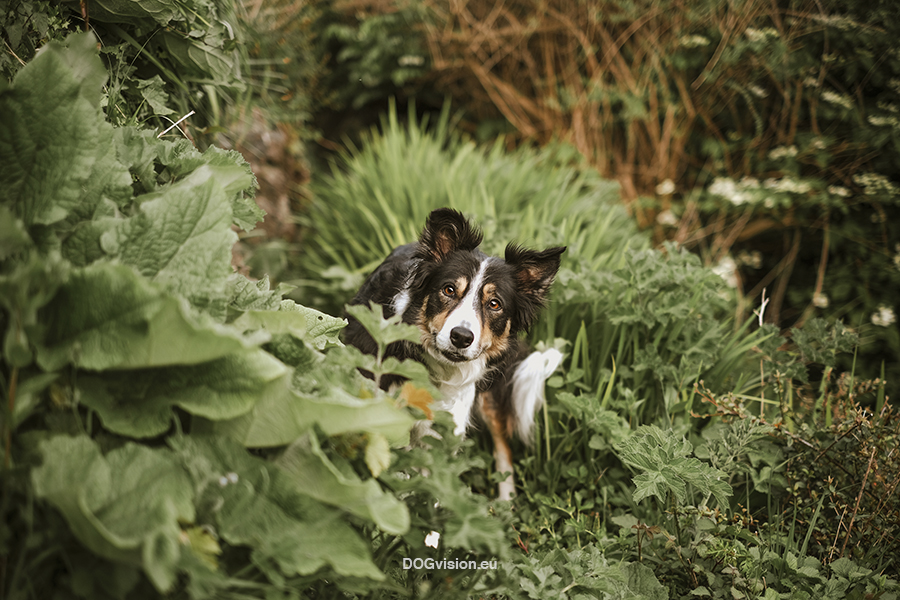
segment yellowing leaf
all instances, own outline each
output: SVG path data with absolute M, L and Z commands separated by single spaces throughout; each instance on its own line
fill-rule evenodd
M 410 382 L 406 382 L 401 389 L 399 397 L 406 401 L 407 405 L 417 408 L 423 411 L 428 419 L 433 419 L 433 413 L 430 406 L 434 399 L 428 391 L 417 387 Z
M 391 459 L 390 445 L 387 439 L 383 435 L 376 433 L 369 434 L 368 441 L 365 452 L 365 461 L 373 477 L 377 477 L 390 465 Z

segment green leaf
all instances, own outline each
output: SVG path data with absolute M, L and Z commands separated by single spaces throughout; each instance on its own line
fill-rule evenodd
M 339 574 L 381 580 L 385 577 L 371 561 L 368 547 L 346 522 L 342 512 L 321 504 L 304 494 L 301 485 L 275 464 L 253 456 L 237 443 L 223 437 L 191 437 L 170 438 L 169 442 L 191 476 L 199 498 L 199 506 L 207 507 L 198 516 L 198 521 L 214 523 L 222 539 L 233 545 L 245 545 L 253 548 L 252 559 L 261 566 L 273 561 L 285 575 L 308 575 L 327 565 Z
M 56 370 L 69 363 L 88 369 L 124 369 L 205 363 L 255 346 L 267 340 L 264 333 L 244 337 L 232 328 L 217 324 L 192 313 L 186 301 L 171 295 L 145 279 L 125 265 L 96 264 L 74 272 L 51 301 L 39 312 L 39 319 L 46 329 L 46 337 L 37 348 L 37 360 L 46 371 Z
M 238 237 L 231 229 L 232 214 L 229 198 L 219 181 L 219 177 L 226 177 L 225 168 L 202 166 L 184 179 L 159 191 L 137 199 L 140 203 L 139 212 L 131 218 L 118 222 L 115 227 L 101 236 L 101 246 L 105 252 L 134 267 L 144 276 L 186 298 L 199 308 L 205 308 L 215 301 L 225 302 L 227 280 L 231 272 L 231 249 Z
M 402 315 L 395 315 L 387 319 L 384 318 L 381 306 L 373 302 L 369 306 L 363 305 L 349 305 L 345 307 L 347 314 L 358 320 L 378 344 L 385 345 L 398 341 L 404 340 L 416 343 L 421 342 L 421 332 L 414 326 L 401 323 Z
M 279 305 L 279 310 L 248 310 L 234 322 L 234 326 L 244 330 L 264 329 L 271 334 L 290 334 L 304 341 L 312 347 L 321 350 L 330 347 L 343 345 L 338 338 L 338 334 L 347 324 L 345 319 L 333 317 L 312 309 L 297 304 L 290 300 L 282 300 Z
M 249 447 L 268 447 L 290 444 L 316 423 L 328 436 L 351 432 L 377 433 L 385 436 L 393 446 L 408 445 L 409 432 L 414 420 L 405 410 L 398 408 L 390 398 L 384 395 L 366 399 L 360 398 L 338 387 L 328 387 L 317 394 L 300 393 L 292 389 L 287 381 L 283 381 L 283 387 L 268 394 L 259 401 L 249 413 L 232 420 L 205 424 L 211 431 L 229 436 Z
M 727 476 L 723 471 L 713 468 L 697 459 L 687 457 L 692 451 L 692 445 L 684 439 L 679 439 L 672 431 L 666 432 L 655 426 L 642 426 L 616 447 L 620 458 L 624 463 L 642 472 L 633 479 L 636 486 L 634 497 L 636 502 L 648 496 L 656 496 L 665 503 L 668 493 L 673 494 L 679 503 L 687 502 L 687 484 L 691 485 L 700 494 L 714 496 L 720 507 L 727 507 L 727 498 L 733 494 L 732 488 L 725 480 Z
M 4 261 L 10 256 L 24 251 L 27 247 L 31 245 L 31 240 L 25 230 L 21 220 L 17 219 L 7 205 L 0 205 L 0 261 Z
M 168 115 L 175 112 L 167 106 L 169 100 L 168 95 L 165 91 L 165 83 L 159 75 L 156 75 L 150 79 L 142 80 L 138 80 L 137 86 L 140 91 L 143 98 L 148 103 L 155 114 L 160 115 Z
M 289 446 L 276 463 L 287 472 L 303 493 L 319 501 L 336 507 L 375 523 L 379 528 L 388 533 L 399 535 L 406 533 L 410 525 L 410 515 L 405 504 L 383 490 L 374 479 L 363 481 L 347 469 L 343 472 L 336 467 L 321 450 L 314 434 L 310 430 Z M 386 437 L 375 434 L 381 441 L 383 452 L 387 454 L 387 465 L 390 461 L 390 451 Z
M 180 552 L 178 520 L 191 523 L 194 519 L 193 495 L 189 480 L 167 450 L 151 449 L 130 443 L 103 456 L 94 442 L 83 436 L 75 437 L 57 436 L 41 443 L 40 448 L 44 463 L 32 471 L 32 479 L 36 495 L 48 501 L 62 513 L 76 537 L 93 552 L 109 560 L 142 566 L 153 584 L 162 592 L 170 589 L 175 580 Z
M 96 411 L 106 428 L 121 435 L 140 438 L 151 437 L 166 433 L 175 418 L 173 408 L 177 406 L 192 414 L 213 420 L 231 419 L 246 413 L 262 398 L 280 386 L 278 379 L 286 376 L 288 368 L 263 350 L 251 350 L 198 365 L 166 367 L 104 374 L 104 377 L 81 376 L 76 383 L 82 404 Z
M 12 365 L 21 367 L 31 363 L 32 357 L 32 345 L 36 343 L 40 335 L 37 329 L 42 320 L 38 316 L 39 311 L 52 300 L 60 287 L 65 282 L 69 272 L 68 266 L 54 250 L 44 257 L 33 251 L 27 255 L 27 259 L 11 266 L 11 270 L 0 275 L 0 306 L 8 311 L 9 317 L 3 343 L 3 354 Z
M 388 468 L 392 459 L 389 442 L 383 435 L 377 434 L 370 434 L 366 445 L 365 454 L 365 461 L 372 475 L 377 478 L 384 470 Z
M 0 184 L 5 200 L 27 227 L 37 224 L 51 224 L 63 220 L 82 198 L 83 186 L 87 184 L 101 148 L 100 132 L 103 121 L 99 106 L 101 88 L 107 77 L 106 71 L 97 55 L 96 38 L 90 33 L 71 35 L 65 43 L 51 42 L 27 65 L 18 73 L 11 87 L 0 92 L 0 113 L 3 117 L 0 129 Z

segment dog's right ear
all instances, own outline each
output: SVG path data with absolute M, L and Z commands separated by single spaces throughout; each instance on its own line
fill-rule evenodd
M 429 261 L 441 262 L 451 253 L 458 250 L 469 251 L 473 250 L 479 246 L 483 237 L 482 232 L 476 227 L 472 226 L 460 212 L 447 208 L 433 210 L 427 219 L 425 227 L 420 237 L 419 257 Z

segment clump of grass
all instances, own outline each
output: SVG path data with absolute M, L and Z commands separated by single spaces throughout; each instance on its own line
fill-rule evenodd
M 577 168 L 581 158 L 567 145 L 540 151 L 525 148 L 508 153 L 502 139 L 484 150 L 452 128 L 447 108 L 433 124 L 425 120 L 418 123 L 413 115 L 404 125 L 392 109 L 379 132 L 372 131 L 362 148 L 351 147 L 340 155 L 330 174 L 313 182 L 316 201 L 304 223 L 312 230 L 304 259 L 300 295 L 333 312 L 349 298 L 367 274 L 395 247 L 416 240 L 430 210 L 447 205 L 460 210 L 483 228 L 485 235 L 484 251 L 501 255 L 506 243 L 513 240 L 532 247 L 568 245 L 563 264 L 575 265 L 583 262 L 593 270 L 614 266 L 629 251 L 648 247 L 648 237 L 637 232 L 635 225 L 618 201 L 618 185 L 600 178 L 592 169 Z

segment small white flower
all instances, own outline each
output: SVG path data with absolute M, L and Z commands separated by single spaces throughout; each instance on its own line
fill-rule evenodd
M 806 87 L 810 87 L 814 88 L 819 86 L 818 80 L 812 77 L 808 77 L 804 79 L 803 84 Z
M 229 483 L 229 479 L 225 476 L 223 476 L 219 478 L 218 482 L 221 487 L 226 487 Z
M 226 475 L 226 477 L 231 484 L 235 484 L 239 481 L 239 477 L 236 473 L 232 472 L 231 472 Z
M 755 84 L 748 85 L 748 91 L 759 98 L 766 98 L 769 94 L 769 92 L 760 86 Z
M 738 264 L 748 266 L 754 269 L 759 269 L 762 265 L 762 256 L 761 252 L 757 250 L 749 251 L 743 250 L 738 255 L 736 260 Z
M 403 55 L 398 60 L 398 64 L 403 67 L 414 66 L 421 66 L 424 64 L 425 60 L 423 56 L 415 55 Z
M 822 92 L 822 99 L 834 105 L 838 105 L 848 109 L 852 108 L 853 102 L 849 97 L 843 94 L 840 94 L 830 90 L 826 90 Z
M 816 138 L 810 143 L 810 147 L 815 150 L 825 150 L 827 147 L 825 141 L 820 138 Z
M 431 531 L 425 538 L 425 545 L 433 548 L 437 548 L 439 543 L 440 537 L 440 533 L 435 531 Z
M 884 305 L 880 305 L 877 312 L 872 314 L 871 320 L 874 325 L 881 327 L 888 327 L 896 321 L 896 317 L 893 308 Z
M 798 150 L 796 146 L 793 145 L 789 146 L 780 146 L 773 149 L 769 152 L 768 157 L 773 160 L 778 160 L 784 158 L 792 158 L 797 156 Z
M 710 44 L 710 40 L 704 36 L 698 35 L 688 35 L 690 36 L 685 36 L 679 39 L 679 43 L 682 47 L 689 48 L 701 47 L 706 46 Z
M 841 197 L 847 197 L 851 195 L 851 191 L 847 188 L 842 186 L 828 186 L 828 192 L 833 195 Z
M 713 272 L 720 276 L 730 288 L 737 288 L 738 282 L 736 270 L 737 266 L 734 260 L 731 256 L 726 255 L 720 262 L 712 267 Z
M 820 292 L 814 294 L 812 300 L 813 305 L 819 308 L 827 308 L 830 303 L 828 296 L 825 294 Z
M 671 210 L 666 210 L 659 213 L 656 218 L 657 222 L 662 225 L 667 226 L 675 226 L 678 222 L 677 218 Z
M 672 194 L 675 190 L 675 184 L 672 179 L 668 178 L 658 184 L 655 189 L 657 195 L 663 196 Z

